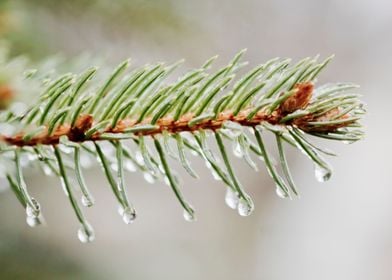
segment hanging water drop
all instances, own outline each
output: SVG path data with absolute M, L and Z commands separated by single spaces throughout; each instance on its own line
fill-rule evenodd
M 249 197 L 247 201 L 246 199 L 241 198 L 238 205 L 238 211 L 239 215 L 244 216 L 248 216 L 253 212 L 254 208 L 254 206 L 252 201 Z
M 118 167 L 117 163 L 111 163 L 111 165 L 110 165 L 113 171 L 116 172 L 118 171 Z
M 164 178 L 164 183 L 168 186 L 172 185 L 170 183 L 170 182 L 169 178 L 166 176 Z
M 127 171 L 131 172 L 135 172 L 137 170 L 135 164 L 130 160 L 125 160 L 124 162 L 124 166 Z
M 136 218 L 136 212 L 134 208 L 128 207 L 127 208 L 123 209 L 122 218 L 125 224 L 129 224 L 133 222 Z
M 91 242 L 95 239 L 95 235 L 94 230 L 89 224 L 84 224 L 86 225 L 82 225 L 80 229 L 78 230 L 77 234 L 79 239 L 82 243 L 86 243 Z
M 121 205 L 119 205 L 118 208 L 118 214 L 121 216 L 123 216 L 124 211 L 124 207 Z
M 284 199 L 288 197 L 288 194 L 282 190 L 278 185 L 276 188 L 276 192 L 277 196 Z
M 42 166 L 44 174 L 47 176 L 53 176 L 53 172 L 50 168 L 49 166 L 45 165 Z
M 194 213 L 190 213 L 186 210 L 184 210 L 183 215 L 184 219 L 188 222 L 191 222 L 196 221 L 196 217 L 195 217 Z
M 253 135 L 255 134 L 254 129 L 253 127 L 248 127 L 248 131 Z
M 29 205 L 26 206 L 26 215 L 29 217 L 38 217 L 40 213 L 40 204 L 33 198 L 31 198 L 31 201 L 33 205 L 33 207 Z
M 239 202 L 239 198 L 237 193 L 230 188 L 228 188 L 226 192 L 225 199 L 225 201 L 226 205 L 232 209 L 236 209 L 238 206 Z
M 39 217 L 37 216 L 27 216 L 26 219 L 26 223 L 31 227 L 35 227 L 41 224 L 42 223 Z
M 81 201 L 82 205 L 86 207 L 90 207 L 93 206 L 94 202 L 94 199 L 90 196 L 83 195 L 81 199 Z
M 158 164 L 158 168 L 162 174 L 166 174 L 166 172 L 162 164 Z
M 243 157 L 243 153 L 240 143 L 238 141 L 234 141 L 236 142 L 233 142 L 233 152 L 234 156 L 239 157 L 237 158 L 241 158 Z
M 144 178 L 147 182 L 151 184 L 155 183 L 155 179 L 153 175 L 152 174 L 148 172 L 144 172 L 143 174 Z
M 140 151 L 137 151 L 135 155 L 135 158 L 139 165 L 144 166 L 145 164 L 143 156 Z
M 31 153 L 27 154 L 28 160 L 33 161 L 39 158 L 38 157 L 36 154 L 29 154 Z
M 332 175 L 332 171 L 328 168 L 323 167 L 318 165 L 315 165 L 315 176 L 317 180 L 317 181 L 321 182 L 325 182 L 330 179 L 331 175 Z
M 217 172 L 213 169 L 212 168 L 211 173 L 212 175 L 215 180 L 219 181 L 223 180 L 222 179 Z

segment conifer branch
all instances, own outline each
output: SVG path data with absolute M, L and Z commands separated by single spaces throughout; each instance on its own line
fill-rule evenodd
M 125 223 L 131 223 L 136 217 L 136 210 L 128 198 L 124 170 L 134 171 L 138 168 L 149 183 L 161 178 L 170 186 L 184 212 L 185 219 L 189 221 L 195 220 L 195 210 L 183 196 L 177 176 L 170 166 L 169 157 L 179 161 L 186 171 L 193 177 L 198 178 L 187 157 L 187 151 L 202 157 L 215 178 L 227 185 L 226 203 L 245 217 L 255 209 L 252 200 L 241 184 L 231 165 L 231 160 L 227 151 L 227 141 L 232 142 L 234 155 L 244 159 L 251 168 L 257 170 L 257 166 L 252 157 L 262 158 L 267 169 L 277 187 L 276 192 L 281 198 L 298 196 L 298 191 L 291 174 L 284 151 L 284 143 L 298 148 L 314 162 L 316 178 L 321 182 L 331 177 L 331 168 L 320 154 L 332 155 L 332 153 L 316 146 L 308 138 L 312 136 L 351 143 L 361 139 L 363 135 L 359 121 L 365 112 L 358 95 L 350 91 L 358 87 L 350 83 L 328 84 L 315 88 L 316 79 L 332 58 L 317 63 L 317 58 L 306 58 L 291 66 L 289 59 L 273 59 L 252 69 L 237 80 L 238 72 L 247 64 L 242 62 L 243 51 L 234 57 L 228 65 L 211 73 L 210 68 L 216 57 L 211 58 L 198 69 L 191 70 L 174 82 L 169 84 L 166 79 L 181 63 L 170 65 L 159 64 L 142 66 L 129 71 L 130 60 L 121 63 L 105 81 L 94 81 L 98 70 L 92 67 L 80 74 L 65 74 L 51 81 L 41 93 L 37 102 L 20 114 L 16 114 L 9 110 L 0 111 L 0 121 L 14 126 L 13 133 L 0 133 L 0 160 L 16 163 L 7 169 L 7 179 L 17 198 L 26 209 L 28 217 L 36 219 L 30 225 L 40 224 L 40 204 L 30 196 L 23 178 L 22 166 L 39 164 L 47 174 L 54 174 L 60 178 L 81 227 L 78 233 L 79 238 L 83 243 L 94 240 L 94 233 L 77 202 L 69 177 L 75 176 L 82 195 L 82 205 L 90 207 L 95 203 L 83 177 L 81 157 L 98 159 L 120 208 L 120 212 Z M 267 130 L 275 135 L 282 173 L 281 175 L 262 137 Z M 207 146 L 207 140 L 210 134 L 214 136 L 220 156 Z M 22 155 L 27 155 L 26 162 L 22 162 Z

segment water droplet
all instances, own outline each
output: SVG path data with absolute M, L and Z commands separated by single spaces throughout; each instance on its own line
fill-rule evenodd
M 194 150 L 190 150 L 190 153 L 191 155 L 196 157 L 197 155 L 198 157 L 198 153 Z
M 277 196 L 284 199 L 288 197 L 287 193 L 282 190 L 278 185 L 276 188 L 276 192 Z
M 53 171 L 46 165 L 44 165 L 42 166 L 44 174 L 47 176 L 53 176 Z
M 241 158 L 243 157 L 243 152 L 240 144 L 237 141 L 233 143 L 233 153 L 236 157 Z
M 78 230 L 77 234 L 79 239 L 82 243 L 86 243 L 91 242 L 95 239 L 95 235 L 94 230 L 91 226 L 92 225 L 87 224 L 83 226 L 83 224 L 79 230 Z
M 248 127 L 248 131 L 253 135 L 255 134 L 254 129 L 253 127 Z
M 218 181 L 222 181 L 222 179 L 217 172 L 213 169 L 211 169 L 211 173 L 214 179 Z
M 168 177 L 166 175 L 164 178 L 164 183 L 169 186 L 170 186 L 170 181 Z
M 90 207 L 93 206 L 94 202 L 94 199 L 90 196 L 83 195 L 81 199 L 81 201 L 82 205 L 86 207 Z
M 184 210 L 183 215 L 184 219 L 188 222 L 191 222 L 196 221 L 196 218 L 193 212 L 191 213 L 190 213 L 186 210 Z
M 237 193 L 235 192 L 230 188 L 228 188 L 226 192 L 225 199 L 225 201 L 226 205 L 232 209 L 236 209 L 238 206 L 239 202 L 239 198 Z
M 135 164 L 130 160 L 125 160 L 124 165 L 125 169 L 130 172 L 135 172 L 137 170 Z
M 166 172 L 162 164 L 159 164 L 158 167 L 160 171 L 162 174 L 166 174 Z
M 39 217 L 37 216 L 27 216 L 26 219 L 27 224 L 31 227 L 35 227 L 41 224 L 42 223 Z
M 33 161 L 37 159 L 39 157 L 35 154 L 29 154 L 27 155 L 28 159 L 28 160 Z
M 123 217 L 124 209 L 122 205 L 119 205 L 118 208 L 118 212 L 121 217 L 122 215 Z
M 147 182 L 151 184 L 155 183 L 155 179 L 153 175 L 152 174 L 148 172 L 144 172 L 143 174 L 144 178 Z
M 317 181 L 321 182 L 325 182 L 329 180 L 332 174 L 332 171 L 328 168 L 323 167 L 318 165 L 315 165 L 315 176 L 317 180 Z
M 140 151 L 137 151 L 135 155 L 135 158 L 139 165 L 143 166 L 145 165 L 143 157 Z
M 239 215 L 244 216 L 248 216 L 253 212 L 254 208 L 253 201 L 249 198 L 246 200 L 242 198 L 239 201 L 238 207 L 238 211 Z
M 113 171 L 117 172 L 118 170 L 118 164 L 116 163 L 111 163 L 111 167 Z
M 210 162 L 206 159 L 205 162 L 205 164 L 208 169 L 212 169 L 212 166 Z
M 31 198 L 31 200 L 34 206 L 33 207 L 29 205 L 26 206 L 26 215 L 29 217 L 38 217 L 40 213 L 40 204 L 33 198 Z
M 123 210 L 122 217 L 125 224 L 129 224 L 133 222 L 136 218 L 136 212 L 134 208 L 128 207 L 124 209 Z

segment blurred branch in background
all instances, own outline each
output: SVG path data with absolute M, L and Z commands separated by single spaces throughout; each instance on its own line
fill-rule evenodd
M 12 42 L 12 55 L 23 53 L 35 59 L 46 57 L 50 54 L 62 53 L 75 55 L 81 52 L 95 52 L 99 51 L 101 55 L 108 49 L 112 50 L 116 42 L 122 42 L 121 50 L 127 44 L 137 45 L 139 49 L 149 45 L 172 43 L 170 44 L 178 44 L 178 38 L 182 36 L 193 41 L 198 32 L 194 22 L 187 20 L 176 7 L 173 0 L 150 1 L 146 0 L 116 1 L 90 0 L 52 1 L 44 0 L 30 1 L 26 0 L 16 1 L 6 0 L 2 5 L 3 37 Z M 113 56 L 113 51 L 108 54 Z M 111 46 L 106 45 L 111 42 Z

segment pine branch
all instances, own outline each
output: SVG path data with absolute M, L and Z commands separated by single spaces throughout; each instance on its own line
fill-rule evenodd
M 252 69 L 237 79 L 238 72 L 247 64 L 241 61 L 244 51 L 234 57 L 228 65 L 212 73 L 208 70 L 217 57 L 210 58 L 201 68 L 189 71 L 175 82 L 169 84 L 166 79 L 181 63 L 166 66 L 162 64 L 148 65 L 128 71 L 130 64 L 129 60 L 120 64 L 105 81 L 93 81 L 98 69 L 92 67 L 79 75 L 65 74 L 50 82 L 40 95 L 38 101 L 19 115 L 7 110 L 0 114 L 0 121 L 13 125 L 15 132 L 1 135 L 0 160 L 8 162 L 7 179 L 17 198 L 26 209 L 29 225 L 37 225 L 43 220 L 39 204 L 29 193 L 23 178 L 22 165 L 40 164 L 45 173 L 54 174 L 60 178 L 67 196 L 81 226 L 78 235 L 82 243 L 94 240 L 93 229 L 84 216 L 70 185 L 70 174 L 74 174 L 80 187 L 83 205 L 90 207 L 95 203 L 83 177 L 81 157 L 98 159 L 106 176 L 115 198 L 120 206 L 120 212 L 125 223 L 131 223 L 136 217 L 136 211 L 127 194 L 124 170 L 134 171 L 137 167 L 149 183 L 159 179 L 164 180 L 172 189 L 188 221 L 196 220 L 194 209 L 182 194 L 177 176 L 170 166 L 169 157 L 179 161 L 186 171 L 193 177 L 198 177 L 186 156 L 188 151 L 202 157 L 215 178 L 227 185 L 226 204 L 244 216 L 251 214 L 254 208 L 252 200 L 241 184 L 231 165 L 231 160 L 227 151 L 227 143 L 232 142 L 234 155 L 244 159 L 251 168 L 258 170 L 252 155 L 262 159 L 277 188 L 277 194 L 282 198 L 298 196 L 298 191 L 292 178 L 284 151 L 284 144 L 289 144 L 299 149 L 314 162 L 316 178 L 321 182 L 331 178 L 331 168 L 320 154 L 332 155 L 332 153 L 314 145 L 308 138 L 312 136 L 350 143 L 361 139 L 363 135 L 359 121 L 365 111 L 358 95 L 350 92 L 358 86 L 348 83 L 328 84 L 315 88 L 316 79 L 332 58 L 319 62 L 314 58 L 306 58 L 291 66 L 289 59 L 273 59 Z M 262 138 L 266 132 L 274 133 L 279 154 L 280 173 Z M 207 145 L 207 138 L 213 133 L 220 156 Z M 147 144 L 151 138 L 153 145 Z

